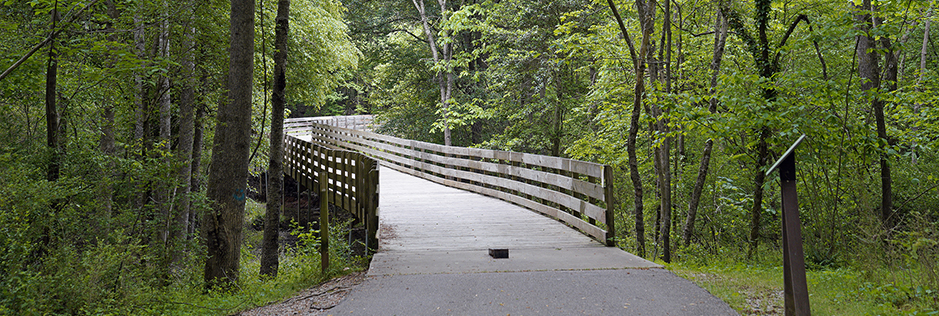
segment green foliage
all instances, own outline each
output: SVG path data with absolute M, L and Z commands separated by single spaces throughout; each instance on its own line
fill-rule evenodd
M 203 251 L 196 224 L 212 203 L 201 190 L 183 193 L 182 183 L 203 184 L 213 137 L 215 109 L 225 99 L 228 64 L 228 1 L 98 1 L 80 16 L 73 15 L 90 1 L 59 1 L 57 6 L 63 17 L 56 27 L 61 30 L 54 44 L 58 55 L 57 106 L 61 127 L 60 175 L 57 181 L 46 181 L 52 150 L 46 147 L 45 79 L 49 45 L 40 49 L 0 83 L 0 205 L 0 315 L 69 314 L 229 314 L 239 309 L 279 299 L 321 279 L 303 264 L 317 259 L 289 253 L 284 261 L 293 261 L 293 268 L 283 269 L 280 279 L 260 281 L 257 276 L 258 264 L 248 250 L 243 274 L 248 279 L 231 293 L 203 293 Z M 348 39 L 341 2 L 294 2 L 294 13 L 290 86 L 292 102 L 319 106 L 342 79 L 344 69 L 355 67 L 358 52 Z M 5 1 L 0 8 L 0 61 L 4 70 L 48 36 L 54 0 Z M 179 103 L 188 84 L 194 83 L 194 107 L 204 114 L 197 124 L 203 127 L 202 156 L 194 157 L 202 167 L 193 171 L 193 179 L 180 179 L 177 173 L 189 164 L 177 149 L 181 142 Z M 159 100 L 168 95 L 171 104 L 169 138 L 161 138 Z M 171 216 L 183 208 L 183 195 L 189 198 L 191 214 L 185 221 L 194 231 L 178 226 Z M 267 131 L 261 124 L 263 102 L 256 102 L 255 132 Z M 168 40 L 168 55 L 159 54 L 158 40 L 165 30 Z M 193 73 L 183 72 L 184 61 L 191 53 L 195 63 Z M 185 46 L 190 32 L 196 47 Z M 337 269 L 347 267 L 340 259 Z M 161 85 L 165 77 L 171 85 Z

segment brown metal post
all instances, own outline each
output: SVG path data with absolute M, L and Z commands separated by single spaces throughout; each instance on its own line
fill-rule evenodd
M 801 222 L 799 216 L 796 182 L 795 149 L 806 136 L 802 135 L 768 171 L 767 174 L 778 168 L 780 177 L 783 213 L 782 217 L 784 269 L 784 284 L 785 316 L 806 316 L 811 314 L 807 287 L 801 229 Z

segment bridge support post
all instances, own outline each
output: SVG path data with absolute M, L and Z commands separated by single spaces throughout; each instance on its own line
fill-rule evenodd
M 323 275 L 325 276 L 329 267 L 329 210 L 328 206 L 329 202 L 328 193 L 328 167 L 321 164 L 322 168 L 319 173 L 319 177 L 320 212 L 320 217 L 319 221 L 321 242 L 320 248 L 321 262 L 321 270 Z
M 799 217 L 796 182 L 795 149 L 807 136 L 802 135 L 772 167 L 767 171 L 767 175 L 776 169 L 779 169 L 783 212 L 782 217 L 784 268 L 784 287 L 785 315 L 789 316 L 796 315 L 811 315 L 810 309 L 805 271 L 804 254 L 802 245 L 801 224 Z
M 379 245 L 377 237 L 377 233 L 379 226 L 379 175 L 379 164 L 374 160 L 368 160 L 365 166 L 367 171 L 366 182 L 366 203 L 367 207 L 366 216 L 366 252 L 371 252 L 373 248 L 377 251 Z

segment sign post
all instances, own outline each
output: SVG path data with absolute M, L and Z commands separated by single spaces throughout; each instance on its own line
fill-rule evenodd
M 775 170 L 779 168 L 783 212 L 782 219 L 783 240 L 785 315 L 811 315 L 808 295 L 801 232 L 801 224 L 799 216 L 796 183 L 795 148 L 807 137 L 803 134 L 766 173 L 767 176 Z

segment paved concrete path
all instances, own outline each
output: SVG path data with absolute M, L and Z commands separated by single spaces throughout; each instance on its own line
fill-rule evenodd
M 383 167 L 380 172 L 380 248 L 373 258 L 366 281 L 350 293 L 345 300 L 327 313 L 333 315 L 609 315 L 736 315 L 729 306 L 691 282 L 675 275 L 656 264 L 613 247 L 606 247 L 560 222 L 500 200 L 440 185 Z M 488 248 L 509 248 L 509 259 L 493 259 L 488 256 Z

